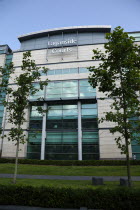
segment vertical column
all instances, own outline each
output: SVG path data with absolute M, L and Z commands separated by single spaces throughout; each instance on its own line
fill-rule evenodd
M 45 111 L 43 114 L 42 129 L 42 134 L 41 149 L 41 160 L 44 160 L 45 158 L 45 146 L 46 132 L 46 115 L 47 115 Z M 47 103 L 44 103 L 43 110 L 46 110 L 47 108 Z
M 82 134 L 81 119 L 81 103 L 82 102 L 78 101 L 78 160 L 82 160 Z

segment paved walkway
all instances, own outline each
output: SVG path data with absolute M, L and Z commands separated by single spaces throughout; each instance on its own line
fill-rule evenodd
M 68 209 L 64 208 L 66 209 L 62 208 L 49 208 L 35 207 L 25 206 L 21 206 L 7 205 L 8 206 L 4 205 L 0 205 L 0 210 L 95 210 L 93 209 L 87 209 L 86 207 L 82 207 L 77 209 Z
M 26 179 L 40 179 L 57 180 L 92 180 L 92 177 L 99 178 L 103 178 L 105 182 L 106 181 L 119 181 L 121 177 L 122 178 L 128 179 L 127 178 L 126 176 L 68 176 L 52 175 L 27 175 L 19 174 L 18 173 L 17 178 Z M 13 178 L 13 174 L 0 174 L 0 178 Z M 132 181 L 140 181 L 140 176 L 132 176 Z

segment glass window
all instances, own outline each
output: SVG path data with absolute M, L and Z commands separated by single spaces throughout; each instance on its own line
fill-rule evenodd
M 55 73 L 55 71 L 53 70 L 48 70 L 47 73 L 47 75 L 54 75 Z
M 90 92 L 92 93 L 82 92 L 84 93 L 80 93 L 80 97 L 82 98 L 82 97 L 86 98 L 87 97 L 95 97 L 96 95 L 96 93 L 92 92 L 94 93 Z
M 38 145 L 28 144 L 27 151 L 29 153 L 40 153 L 40 149 L 41 149 L 40 145 Z M 31 156 L 31 158 L 32 158 L 32 157 Z M 38 159 L 39 159 L 39 158 L 38 157 Z
M 53 116 L 62 116 L 62 110 L 49 110 L 48 113 L 48 117 Z
M 82 147 L 82 152 L 86 154 L 90 153 L 94 154 L 92 153 L 98 153 L 99 149 L 99 146 L 94 144 L 83 144 Z
M 42 117 L 42 114 L 38 112 L 37 107 L 33 106 L 32 105 L 31 116 L 32 117 Z
M 71 80 L 69 81 L 53 82 L 52 83 L 54 84 L 50 84 L 51 82 L 49 84 L 47 87 L 47 98 L 67 98 L 67 97 L 69 98 L 78 97 L 78 82 L 77 80 L 75 81 Z
M 62 129 L 62 119 L 57 119 L 55 116 L 55 119 L 51 119 L 50 121 L 50 118 L 47 118 L 46 127 L 46 129 Z
M 140 37 L 140 33 L 131 33 L 127 35 L 135 37 Z
M 77 114 L 77 109 L 74 109 L 70 110 L 63 110 L 63 115 L 67 115 L 65 116 L 70 115 L 77 115 L 78 113 Z
M 62 87 L 62 82 L 49 82 L 47 86 L 47 88 L 53 88 L 56 87 L 54 88 L 58 87 Z
M 79 82 L 80 86 L 90 86 L 90 85 L 88 81 L 89 80 L 80 80 Z
M 78 139 L 78 134 L 75 132 L 63 132 L 63 143 L 77 143 Z
M 39 130 L 42 129 L 42 119 L 40 120 L 33 120 L 33 118 L 31 118 L 30 121 L 30 126 L 29 124 L 30 129 L 35 129 Z
M 6 61 L 8 59 L 12 60 L 13 55 L 11 54 L 7 55 L 6 56 Z
M 75 116 L 76 120 L 75 118 L 74 120 L 74 116 L 71 116 L 71 120 L 70 117 L 65 119 L 65 115 L 63 118 L 63 129 L 69 129 L 69 130 L 73 129 L 77 129 L 78 127 L 78 123 L 77 116 Z
M 62 72 L 62 74 L 69 74 L 70 73 L 69 69 L 63 69 Z
M 0 54 L 1 54 L 6 52 L 4 50 L 0 50 Z
M 71 74 L 78 73 L 78 68 L 71 68 L 70 71 Z
M 97 119 L 95 117 L 94 120 L 92 116 L 92 118 L 90 117 L 91 118 L 86 118 L 86 119 L 82 117 L 82 128 L 85 129 L 97 129 L 98 127 Z
M 62 73 L 62 69 L 59 69 L 55 70 L 55 75 L 63 74 Z
M 90 71 L 88 69 L 84 67 L 80 67 L 79 69 L 79 73 L 88 73 Z
M 30 144 L 32 142 L 38 143 L 39 142 L 41 142 L 42 134 L 42 132 L 38 132 L 40 131 L 36 132 L 29 132 L 29 136 L 28 136 Z
M 72 94 L 70 94 L 66 93 L 68 94 L 64 94 L 63 93 L 62 98 L 74 98 L 78 97 L 78 93 Z
M 61 129 L 59 128 L 68 129 L 77 129 L 77 117 L 78 119 L 77 112 L 77 105 L 57 105 L 53 106 L 50 106 L 48 107 L 49 111 L 47 115 L 48 115 L 47 120 L 47 129 Z
M 77 105 L 63 105 L 63 109 L 77 109 Z
M 98 138 L 98 133 L 96 132 L 89 132 L 85 131 L 87 132 L 83 132 L 83 138 L 88 138 L 86 139 L 94 138 Z
M 50 95 L 55 94 L 61 94 L 62 90 L 61 88 L 48 88 L 47 90 L 47 94 L 52 94 Z
M 0 105 L 0 111 L 3 111 L 4 110 L 4 106 L 2 105 Z
M 140 41 L 140 37 L 138 37 L 134 39 L 136 40 L 134 41 Z
M 98 132 L 89 132 L 85 131 L 87 132 L 83 131 L 83 136 L 82 134 L 83 142 L 84 143 L 97 143 L 98 141 Z
M 91 109 L 91 108 L 94 109 L 94 108 L 97 109 L 97 104 L 82 104 L 82 109 L 88 109 L 86 108 Z
M 80 87 L 80 92 L 95 92 L 96 90 L 91 87 L 86 86 L 88 87 L 84 86 L 81 86 L 83 87 Z
M 64 81 L 63 83 L 63 87 L 72 87 L 73 89 L 74 86 L 78 86 L 78 81 L 74 80 L 76 81 Z
M 140 153 L 133 153 L 133 158 L 134 160 L 134 155 L 136 160 L 140 160 Z
M 134 145 L 136 146 L 132 146 L 132 149 L 133 153 L 137 153 L 136 152 L 140 153 L 140 145 Z
M 55 94 L 51 95 L 53 94 L 49 94 L 48 93 L 47 98 L 52 99 L 61 99 L 62 97 L 62 95 L 60 94 Z
M 82 115 L 97 115 L 97 109 L 82 109 Z
M 3 112 L 0 111 L 0 117 L 3 117 Z
M 73 87 L 69 88 L 64 88 L 63 90 L 63 94 L 70 93 L 76 93 L 77 91 L 77 87 Z
M 62 105 L 51 105 L 53 106 L 48 106 L 48 109 L 52 109 L 50 110 L 55 109 L 62 109 Z
M 44 87 L 42 91 L 40 88 L 40 85 L 37 83 L 35 83 L 34 86 L 38 91 L 33 95 L 30 95 L 30 99 L 33 99 L 44 98 Z
M 62 141 L 62 133 L 60 132 L 47 132 L 46 134 L 47 138 L 46 139 L 46 143 L 49 143 L 54 144 L 55 142 L 55 144 L 63 142 Z

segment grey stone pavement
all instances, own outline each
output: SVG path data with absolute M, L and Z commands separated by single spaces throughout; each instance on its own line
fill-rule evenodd
M 127 179 L 127 177 L 125 176 L 68 176 L 52 175 L 27 175 L 19 174 L 18 173 L 17 178 L 26 179 L 40 179 L 57 180 L 92 180 L 92 177 L 99 178 L 103 178 L 105 182 L 106 181 L 119 181 L 121 177 L 122 178 Z M 13 178 L 13 174 L 0 174 L 0 178 Z M 140 176 L 132 176 L 132 181 L 140 181 Z

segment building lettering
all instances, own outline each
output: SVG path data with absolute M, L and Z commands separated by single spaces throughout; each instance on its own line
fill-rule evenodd
M 52 49 L 51 51 L 53 54 L 57 53 L 61 53 L 70 52 L 73 50 L 70 48 L 58 48 L 60 49 L 54 48 L 56 49 Z
M 57 46 L 55 47 L 59 46 L 63 45 L 62 46 L 64 45 L 75 44 L 77 43 L 77 40 L 72 38 L 72 39 L 65 40 L 61 41 L 48 41 L 48 45 L 51 46 Z

